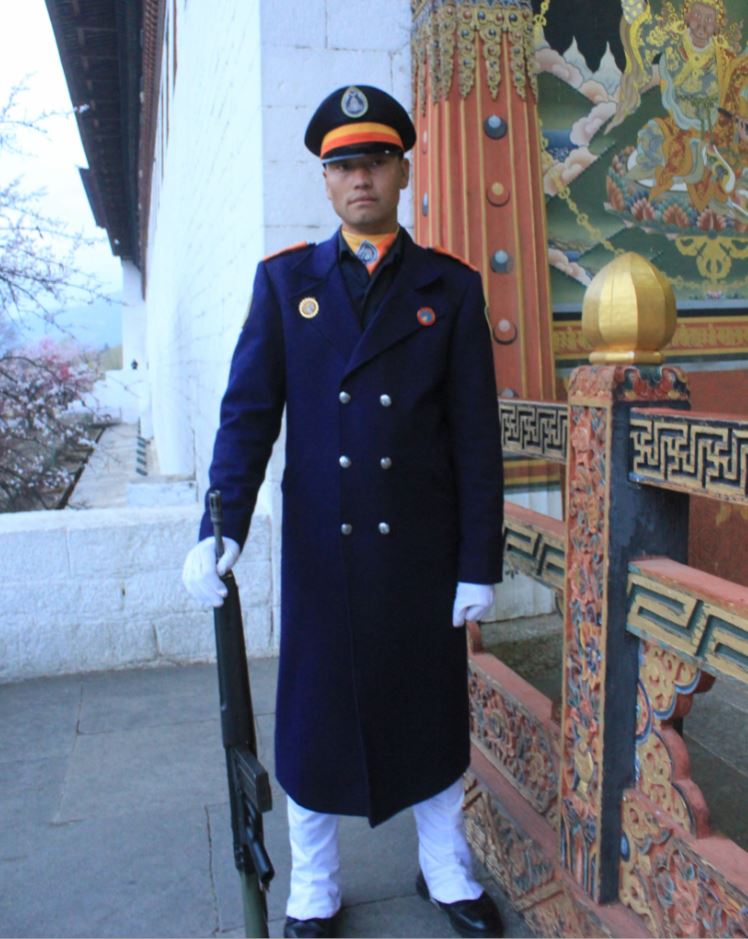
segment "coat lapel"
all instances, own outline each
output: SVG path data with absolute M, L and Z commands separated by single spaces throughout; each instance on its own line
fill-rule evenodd
M 347 364 L 346 375 L 360 367 L 383 351 L 417 330 L 424 328 L 417 315 L 420 309 L 428 306 L 422 290 L 442 276 L 439 266 L 427 252 L 415 245 L 407 233 L 403 232 L 405 240 L 404 255 L 397 275 L 374 317 L 363 332 L 359 334 L 359 340 Z M 438 323 L 441 311 L 434 309 Z
M 293 305 L 298 306 L 304 298 L 310 297 L 316 300 L 319 306 L 318 314 L 307 321 L 309 328 L 320 331 L 347 363 L 362 334 L 337 262 L 338 246 L 337 231 L 331 238 L 317 246 L 314 251 L 305 256 L 294 269 L 298 283 L 289 297 Z

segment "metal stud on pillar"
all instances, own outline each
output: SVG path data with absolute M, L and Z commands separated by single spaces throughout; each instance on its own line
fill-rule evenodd
M 414 153 L 414 179 L 420 207 L 415 223 L 417 242 L 426 245 L 439 245 L 474 264 L 482 273 L 493 337 L 497 389 L 511 389 L 519 398 L 554 399 L 555 379 L 540 134 L 537 112 L 532 0 L 452 0 L 413 0 L 412 52 L 416 78 L 415 117 L 419 143 Z M 507 483 L 511 488 L 538 487 L 558 481 L 557 470 L 548 464 L 519 460 L 507 465 Z

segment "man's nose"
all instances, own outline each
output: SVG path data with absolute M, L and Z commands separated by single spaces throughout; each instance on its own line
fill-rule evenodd
M 364 166 L 358 166 L 353 171 L 354 184 L 357 186 L 371 186 L 371 173 L 368 167 Z

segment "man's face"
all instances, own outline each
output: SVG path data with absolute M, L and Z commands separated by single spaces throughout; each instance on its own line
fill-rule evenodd
M 703 48 L 718 31 L 718 22 L 717 11 L 706 4 L 695 2 L 691 7 L 686 17 L 686 22 L 693 44 L 698 48 Z
M 382 234 L 394 231 L 397 225 L 397 210 L 401 190 L 407 187 L 409 178 L 409 161 L 395 154 L 371 154 L 328 163 L 324 168 L 325 188 L 335 212 L 350 233 L 363 235 Z

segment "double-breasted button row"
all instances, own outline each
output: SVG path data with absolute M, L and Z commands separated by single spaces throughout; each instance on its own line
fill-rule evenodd
M 346 469 L 350 467 L 352 463 L 351 458 L 345 454 L 341 454 L 338 461 L 341 468 Z M 390 395 L 382 393 L 379 397 L 380 406 L 387 408 L 391 407 L 392 401 Z M 389 535 L 391 531 L 390 525 L 386 522 L 382 521 L 377 526 L 379 533 L 384 536 Z M 340 391 L 338 397 L 340 403 L 345 405 L 351 402 L 351 395 L 346 391 Z M 352 535 L 353 527 L 350 523 L 343 523 L 340 527 L 341 535 L 346 536 Z M 379 461 L 382 470 L 387 470 L 391 468 L 393 460 L 389 457 L 382 457 Z
M 381 406 L 389 408 L 392 404 L 392 400 L 390 395 L 386 394 L 381 394 L 379 397 L 379 401 Z M 350 403 L 351 399 L 351 395 L 346 391 L 341 391 L 338 396 L 339 402 L 344 405 Z
M 344 469 L 348 468 L 353 464 L 351 459 L 348 455 L 344 454 L 338 458 L 339 465 Z M 388 457 L 382 457 L 379 462 L 381 469 L 386 470 L 392 467 L 392 460 Z
M 341 534 L 344 536 L 348 536 L 352 534 L 353 530 L 353 526 L 349 523 L 343 523 L 340 527 Z M 380 522 L 378 525 L 378 530 L 381 535 L 388 535 L 391 531 L 390 525 L 385 522 Z

